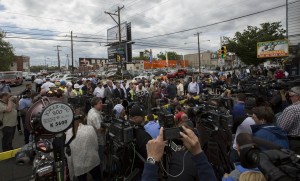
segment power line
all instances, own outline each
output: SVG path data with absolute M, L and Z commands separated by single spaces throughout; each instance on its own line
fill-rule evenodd
M 68 42 L 72 40 L 61 39 L 63 40 L 55 39 L 47 39 L 43 38 L 43 39 L 28 37 L 19 37 L 11 36 L 7 36 L 3 38 L 19 39 L 25 39 L 36 40 L 40 40 L 44 41 L 42 40 L 49 41 L 64 41 Z M 88 41 L 81 40 L 83 41 L 75 40 L 74 41 L 74 42 L 85 43 L 89 43 L 87 42 L 94 43 L 107 43 L 107 42 L 91 41 L 86 40 Z
M 163 34 L 152 36 L 147 37 L 143 38 L 138 38 L 134 40 L 138 40 L 154 38 L 163 36 L 167 36 L 171 35 L 185 32 L 198 29 L 212 26 L 235 20 L 258 14 L 269 11 L 283 7 L 287 6 L 286 5 L 285 3 L 284 5 L 282 5 L 267 9 L 260 11 L 258 11 L 254 13 L 252 13 L 245 15 L 234 18 L 232 18 L 227 20 L 221 21 L 214 23 L 193 28 L 183 30 L 175 32 Z M 299 2 L 300 0 L 296 1 L 292 3 Z M 288 4 L 293 4 L 291 3 L 290 3 Z
M 47 19 L 57 21 L 72 23 L 81 24 L 92 25 L 94 24 L 84 23 L 71 21 L 67 21 L 65 20 L 52 18 L 44 17 L 37 16 L 25 14 L 20 13 L 10 12 L 5 11 L 1 13 L 15 14 L 18 15 L 32 17 L 32 18 Z

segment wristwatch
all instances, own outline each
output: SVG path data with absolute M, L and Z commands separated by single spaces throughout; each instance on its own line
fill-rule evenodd
M 148 157 L 146 161 L 146 163 L 151 163 L 149 164 L 155 165 L 156 163 L 155 159 L 152 157 Z

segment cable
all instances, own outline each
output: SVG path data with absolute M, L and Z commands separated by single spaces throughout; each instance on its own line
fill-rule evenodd
M 192 28 L 179 31 L 170 33 L 163 34 L 152 36 L 141 38 L 134 39 L 137 40 L 147 39 L 154 38 L 164 36 L 172 35 L 175 34 L 189 31 L 199 29 L 206 27 L 207 27 L 220 24 L 223 23 L 228 22 L 239 19 L 258 14 L 269 11 L 283 7 L 287 6 L 286 5 L 285 3 L 284 5 L 282 5 L 267 9 L 255 12 L 256 13 L 252 13 L 245 15 L 234 18 L 229 19 L 222 21 L 201 26 Z M 292 3 L 299 2 L 300 2 L 300 0 L 296 1 Z M 288 4 L 293 4 L 291 3 L 290 3 Z
M 188 150 L 186 150 L 183 157 L 183 166 L 182 170 L 179 174 L 174 176 L 175 175 L 172 175 L 166 171 L 164 167 L 160 161 L 161 166 L 163 169 L 163 170 L 167 175 L 175 178 L 180 176 L 184 171 L 185 159 L 186 153 L 187 155 Z
M 134 155 L 131 168 L 131 173 L 132 173 L 135 159 L 135 145 L 132 143 L 131 143 L 133 147 L 133 154 L 134 152 L 133 156 Z

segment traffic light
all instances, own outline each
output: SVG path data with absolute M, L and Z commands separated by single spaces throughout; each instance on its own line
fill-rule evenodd
M 222 46 L 221 49 L 221 58 L 226 58 L 227 51 L 226 46 Z
M 116 55 L 116 61 L 119 62 L 121 61 L 121 59 L 120 55 Z

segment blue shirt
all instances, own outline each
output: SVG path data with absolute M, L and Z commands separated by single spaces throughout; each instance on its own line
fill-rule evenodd
M 158 123 L 154 121 L 150 121 L 145 125 L 144 126 L 144 127 L 146 131 L 152 138 L 156 138 L 159 134 L 160 130 L 160 126 L 159 123 Z
M 19 110 L 26 109 L 24 108 L 29 108 L 32 104 L 32 99 L 30 98 L 22 98 L 21 100 L 20 98 L 19 105 Z

